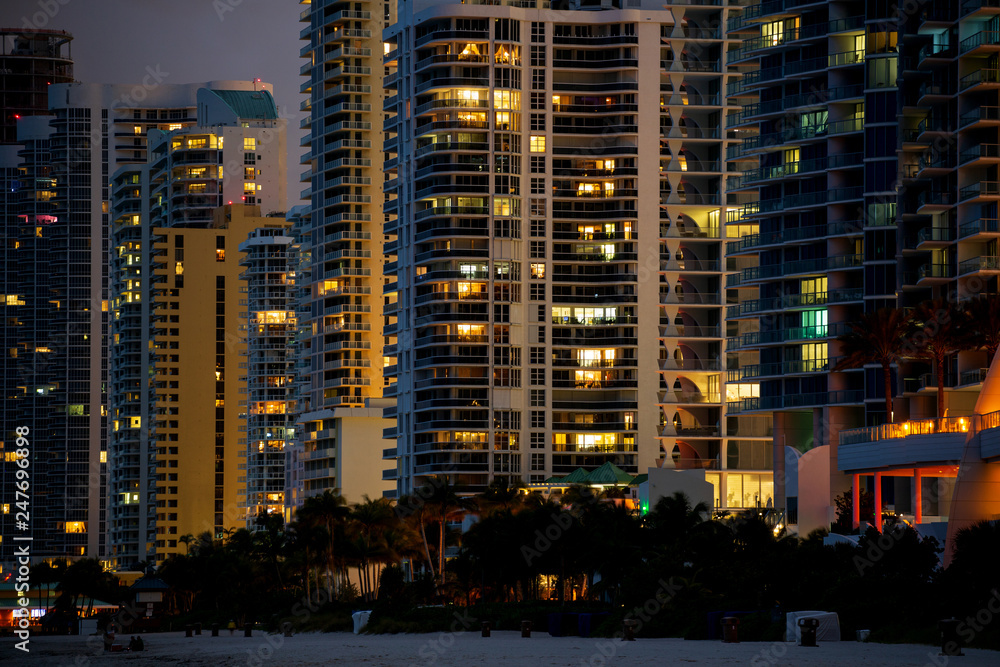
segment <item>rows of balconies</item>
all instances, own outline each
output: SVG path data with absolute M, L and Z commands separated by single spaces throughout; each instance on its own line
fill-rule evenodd
M 864 390 L 841 390 L 835 391 L 788 394 L 783 396 L 745 398 L 738 401 L 727 402 L 727 412 L 731 414 L 756 411 L 772 411 L 793 408 L 807 408 L 824 407 L 840 405 L 858 405 L 864 401 Z
M 837 303 L 859 302 L 863 300 L 864 290 L 860 288 L 847 288 L 829 292 L 822 292 L 795 294 L 776 297 L 750 299 L 727 307 L 727 319 L 737 319 L 766 312 L 800 308 L 810 308 Z

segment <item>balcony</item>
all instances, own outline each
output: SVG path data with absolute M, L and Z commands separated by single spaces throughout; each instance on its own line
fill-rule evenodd
M 981 256 L 960 262 L 958 268 L 958 275 L 962 276 L 977 273 L 995 273 L 1000 271 L 1000 257 L 996 256 Z
M 968 432 L 974 427 L 975 417 L 949 417 L 951 418 L 907 422 L 841 431 L 839 436 L 838 467 L 841 471 L 868 470 L 892 467 L 911 467 L 923 465 L 942 464 L 952 465 L 961 460 Z
M 980 144 L 972 148 L 962 151 L 959 155 L 959 165 L 965 166 L 980 161 L 984 163 L 994 163 L 1000 159 L 1000 145 L 996 144 Z
M 928 284 L 944 282 L 954 277 L 954 273 L 949 264 L 929 264 L 922 265 L 918 270 L 917 275 L 918 284 Z
M 963 92 L 974 87 L 983 86 L 994 86 L 1000 84 L 1000 70 L 987 68 L 982 68 L 962 77 L 959 82 L 959 91 Z
M 797 394 L 769 397 L 753 397 L 727 403 L 727 412 L 731 414 L 737 413 L 759 411 L 769 411 L 823 407 L 835 405 L 861 405 L 864 400 L 864 392 L 860 390 L 844 390 L 837 391 Z
M 1000 46 L 1000 32 L 996 31 L 981 31 L 961 41 L 959 47 L 959 54 L 964 55 L 979 51 L 984 52 L 997 49 L 982 48 L 985 47 L 996 47 Z
M 1000 182 L 994 181 L 982 181 L 959 189 L 959 201 L 964 202 L 970 200 L 994 197 L 1000 197 Z
M 959 239 L 966 239 L 974 236 L 996 234 L 1000 233 L 1000 226 L 997 219 L 978 219 L 962 224 L 959 228 Z

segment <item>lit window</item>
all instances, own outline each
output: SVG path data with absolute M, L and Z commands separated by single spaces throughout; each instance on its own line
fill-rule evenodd
M 511 199 L 507 197 L 494 197 L 494 216 L 511 216 Z
M 216 252 L 216 261 L 221 262 L 225 260 L 225 249 L 217 249 Z
M 141 417 L 136 416 L 130 418 L 130 428 L 141 428 Z
M 74 521 L 72 522 L 67 522 L 65 525 L 65 533 L 86 533 L 86 523 L 81 521 Z
M 546 151 L 546 137 L 539 135 L 532 135 L 530 138 L 530 152 L 537 153 Z
M 533 263 L 530 265 L 531 277 L 533 279 L 544 279 L 545 275 L 545 263 Z
M 244 150 L 251 151 L 256 150 L 256 139 L 252 137 L 244 137 Z
M 257 322 L 261 324 L 282 324 L 286 322 L 288 313 L 285 311 L 261 311 L 257 313 Z
M 105 451 L 101 451 L 100 454 L 100 462 L 102 463 L 106 463 L 107 461 L 107 452 Z
M 142 127 L 138 125 L 137 125 L 135 126 L 134 127 L 134 134 L 139 135 L 143 134 L 142 133 Z

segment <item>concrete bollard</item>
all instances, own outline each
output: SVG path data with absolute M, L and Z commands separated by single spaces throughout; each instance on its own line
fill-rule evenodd
M 523 620 L 521 624 L 521 638 L 531 638 L 532 623 L 530 620 Z
M 625 619 L 623 622 L 623 641 L 635 641 L 635 629 L 639 623 L 633 619 Z
M 197 636 L 201 636 L 202 634 L 202 622 L 198 622 L 194 624 L 194 630 L 195 630 L 194 634 Z
M 481 637 L 487 638 L 491 636 L 491 622 L 487 621 L 483 621 L 481 625 Z
M 252 631 L 253 625 L 250 623 L 246 623 L 244 629 L 244 636 L 247 637 L 252 637 Z
M 219 623 L 213 623 L 211 626 L 211 636 L 214 637 L 218 637 L 219 635 L 219 631 L 220 627 Z
M 739 618 L 730 616 L 731 617 L 724 617 L 721 622 L 722 625 L 723 643 L 739 643 L 738 632 Z
M 185 637 L 190 639 L 193 635 L 193 626 L 189 624 L 185 625 Z

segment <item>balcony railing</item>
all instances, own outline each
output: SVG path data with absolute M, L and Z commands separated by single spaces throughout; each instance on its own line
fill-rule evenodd
M 848 445 L 899 439 L 914 435 L 923 435 L 939 433 L 967 433 L 971 426 L 971 418 L 962 416 L 939 419 L 912 421 L 895 424 L 885 424 L 878 426 L 853 429 L 841 431 L 839 436 L 841 445 Z
M 996 31 L 981 31 L 965 39 L 960 42 L 960 53 L 963 54 L 982 45 L 995 45 L 1000 44 L 1000 32 Z
M 982 256 L 963 261 L 959 265 L 958 274 L 963 275 L 979 271 L 1000 271 L 1000 257 L 996 256 Z
M 959 90 L 962 91 L 979 84 L 995 84 L 1000 83 L 1000 70 L 996 69 L 983 68 L 975 71 L 965 76 L 961 77 L 960 81 Z
M 997 219 L 979 219 L 961 225 L 959 229 L 959 238 L 963 238 L 980 233 L 996 233 L 1000 232 L 1000 226 Z

